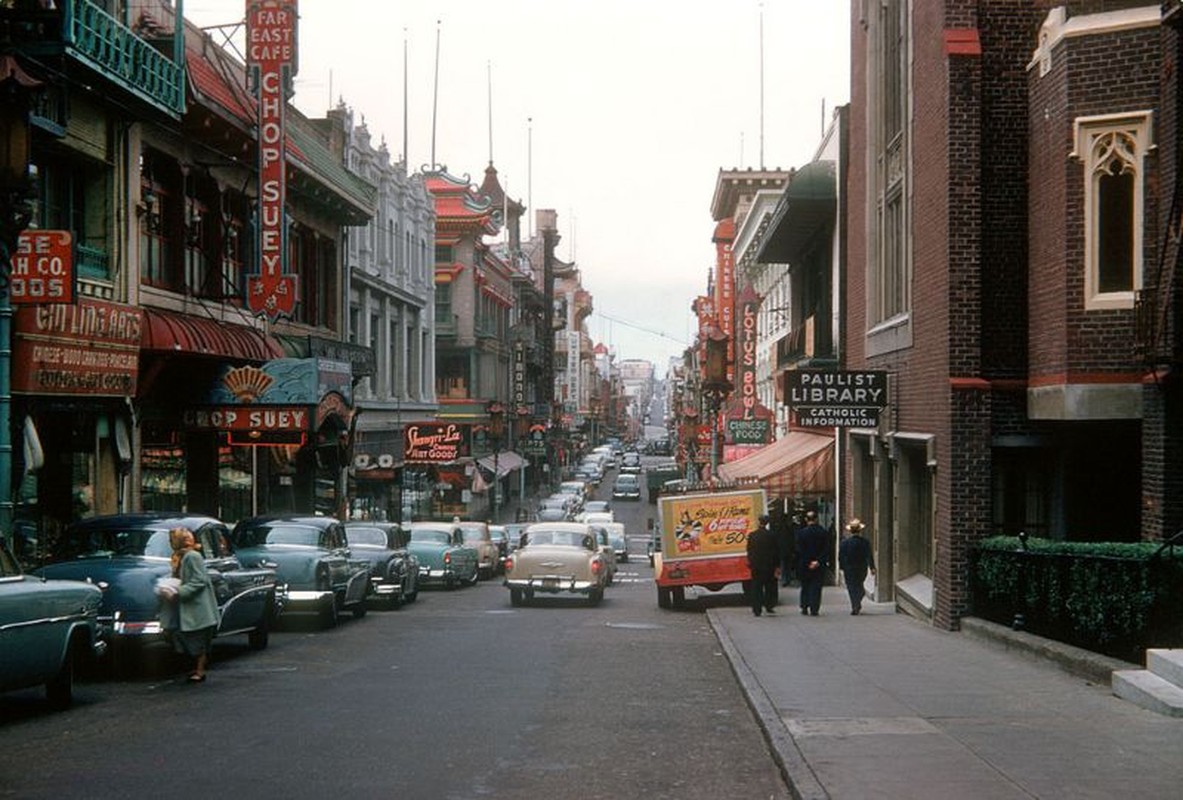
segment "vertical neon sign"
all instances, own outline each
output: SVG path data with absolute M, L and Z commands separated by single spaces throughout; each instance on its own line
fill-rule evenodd
M 257 235 L 258 275 L 251 276 L 247 283 L 247 304 L 252 313 L 263 315 L 273 321 L 281 315 L 293 315 L 296 298 L 296 276 L 285 274 L 287 239 L 285 217 L 286 189 L 285 112 L 287 89 L 296 70 L 297 18 L 297 0 L 247 0 L 247 63 L 252 71 L 257 100 L 258 122 L 258 161 L 259 177 Z

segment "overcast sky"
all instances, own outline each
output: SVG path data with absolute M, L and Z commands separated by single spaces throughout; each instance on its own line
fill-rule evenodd
M 710 207 L 719 169 L 797 167 L 811 159 L 831 110 L 849 99 L 849 2 L 840 0 L 512 0 L 301 0 L 295 105 L 308 116 L 319 116 L 341 99 L 398 160 L 404 149 L 403 51 L 408 50 L 408 163 L 414 171 L 434 160 L 479 185 L 491 154 L 508 194 L 532 209 L 554 208 L 559 214 L 559 258 L 576 261 L 594 304 L 589 333 L 615 350 L 617 357 L 653 360 L 663 375 L 669 356 L 680 355 L 694 333 L 689 303 L 705 290 L 714 255 Z M 201 26 L 241 22 L 245 0 L 185 0 L 185 16 Z M 434 92 L 437 29 L 439 41 L 438 93 Z M 528 209 L 522 236 L 532 228 L 533 211 Z M 761 38 L 763 42 L 763 105 L 761 101 Z

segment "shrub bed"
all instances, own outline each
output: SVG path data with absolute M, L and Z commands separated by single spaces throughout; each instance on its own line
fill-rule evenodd
M 974 615 L 1089 650 L 1139 663 L 1148 647 L 1183 647 L 1183 548 L 1161 551 L 1157 543 L 1070 542 L 1029 538 L 1026 550 L 1018 537 L 991 537 L 978 543 L 971 559 L 971 583 Z

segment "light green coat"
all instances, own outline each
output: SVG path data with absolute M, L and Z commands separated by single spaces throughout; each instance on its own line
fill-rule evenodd
M 178 599 L 180 629 L 185 632 L 198 630 L 218 625 L 219 617 L 216 596 L 204 563 L 204 557 L 198 551 L 189 551 L 182 558 L 179 571 L 180 584 Z

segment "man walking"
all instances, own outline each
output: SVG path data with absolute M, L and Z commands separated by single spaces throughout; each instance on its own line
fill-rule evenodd
M 861 604 L 865 594 L 864 582 L 869 571 L 872 575 L 876 574 L 871 544 L 863 536 L 864 526 L 856 517 L 847 524 L 846 529 L 849 535 L 839 546 L 839 567 L 843 574 L 851 604 L 851 615 L 861 614 Z
M 758 527 L 748 535 L 746 549 L 747 559 L 751 575 L 750 584 L 752 611 L 755 616 L 761 616 L 762 609 L 773 615 L 777 599 L 776 571 L 779 559 L 779 552 L 777 542 L 769 527 L 769 517 L 765 515 L 760 517 Z
M 801 614 L 819 615 L 823 584 L 829 562 L 829 536 L 826 530 L 818 524 L 816 511 L 811 510 L 806 512 L 804 526 L 797 533 L 797 572 L 801 587 L 800 592 Z

